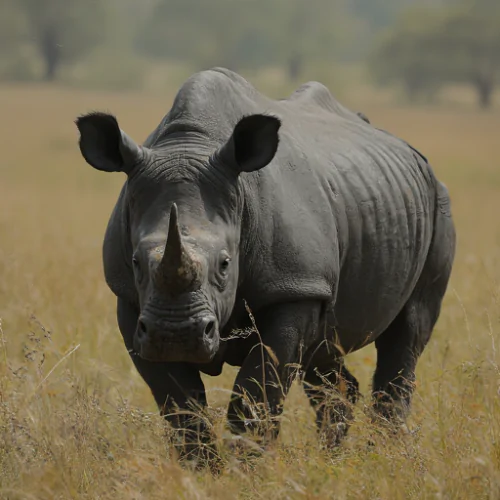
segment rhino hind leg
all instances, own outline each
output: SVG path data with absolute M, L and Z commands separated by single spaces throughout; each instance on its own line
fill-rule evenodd
M 415 380 L 415 370 L 418 359 L 430 337 L 431 330 L 428 326 L 424 328 L 420 325 L 422 313 L 417 313 L 416 306 L 410 301 L 390 326 L 375 342 L 377 350 L 377 364 L 373 379 L 372 391 L 373 405 L 373 422 L 394 425 L 398 428 L 405 423 L 410 407 Z
M 356 378 L 352 375 L 341 361 L 335 361 L 334 365 L 322 370 L 313 363 L 305 373 L 303 384 L 306 393 L 312 406 L 316 413 L 316 422 L 320 437 L 321 446 L 325 448 L 333 448 L 338 446 L 346 435 L 353 419 L 352 407 L 357 402 L 359 395 L 359 384 Z
M 427 345 L 440 314 L 442 301 L 448 285 L 455 253 L 455 229 L 451 218 L 446 214 L 438 212 L 433 239 L 423 271 L 409 300 L 390 326 L 375 341 L 377 352 L 377 364 L 373 379 L 372 393 L 375 420 L 390 424 L 394 430 L 405 426 L 410 407 L 415 384 L 415 371 L 418 359 Z

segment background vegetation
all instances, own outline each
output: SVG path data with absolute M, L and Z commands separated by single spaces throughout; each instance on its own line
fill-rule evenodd
M 490 108 L 500 76 L 500 3 L 495 0 L 146 0 L 1 0 L 0 5 L 0 80 L 60 81 L 73 85 L 112 89 L 151 88 L 162 89 L 171 85 L 178 86 L 193 71 L 213 66 L 225 66 L 252 76 L 274 74 L 272 86 L 285 89 L 305 78 L 338 84 L 339 77 L 348 88 L 360 81 L 398 88 L 408 100 L 439 100 L 440 95 L 451 86 L 469 87 L 476 93 L 478 105 Z
M 368 0 L 337 1 L 214 0 L 206 11 L 204 1 L 110 0 L 0 0 L 0 149 L 0 496 L 1 500 L 40 499 L 319 499 L 497 499 L 500 495 L 500 250 L 500 228 L 495 215 L 500 207 L 500 169 L 497 144 L 500 118 L 494 99 L 484 101 L 474 74 L 497 79 L 495 4 L 442 2 Z M 104 229 L 124 177 L 99 173 L 87 166 L 79 156 L 74 118 L 89 109 L 107 109 L 118 115 L 125 130 L 141 142 L 167 111 L 181 81 L 195 70 L 215 64 L 229 65 L 245 74 L 262 90 L 281 98 L 301 80 L 321 79 L 352 109 L 364 111 L 375 125 L 395 133 L 423 151 L 451 192 L 459 245 L 454 272 L 438 326 L 417 370 L 418 383 L 408 436 L 389 440 L 382 430 L 371 428 L 364 413 L 375 360 L 373 345 L 348 357 L 348 366 L 360 380 L 365 398 L 356 408 L 356 421 L 345 444 L 333 455 L 319 451 L 313 415 L 301 390 L 295 386 L 287 401 L 282 434 L 274 449 L 254 460 L 230 453 L 222 422 L 235 369 L 228 367 L 220 378 L 206 377 L 210 408 L 228 464 L 220 478 L 181 469 L 165 444 L 164 428 L 147 387 L 132 366 L 117 329 L 113 296 L 102 279 L 101 248 Z M 368 438 L 375 439 L 376 447 L 367 447 Z M 231 12 L 231 22 L 220 14 Z M 418 79 L 418 90 L 408 89 Z M 477 103 L 491 107 L 487 113 Z

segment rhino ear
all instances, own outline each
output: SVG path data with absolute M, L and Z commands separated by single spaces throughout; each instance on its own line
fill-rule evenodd
M 121 130 L 115 117 L 109 114 L 98 112 L 94 112 L 78 117 L 75 122 L 80 134 L 79 144 L 80 150 L 84 158 L 90 165 L 99 170 L 110 172 L 123 172 L 130 174 L 133 169 L 140 161 L 143 157 L 143 151 L 136 143 Z
M 219 158 L 226 164 L 236 167 L 239 172 L 252 172 L 261 169 L 270 163 L 276 154 L 279 142 L 279 136 L 278 132 L 282 123 L 277 117 L 259 114 L 244 117 L 240 120 L 235 127 L 231 136 L 227 143 L 222 147 L 219 153 Z

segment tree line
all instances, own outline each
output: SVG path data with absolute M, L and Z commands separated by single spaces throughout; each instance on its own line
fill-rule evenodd
M 500 71 L 500 2 L 496 0 L 140 0 L 1 0 L 0 5 L 0 78 L 10 72 L 11 78 L 23 72 L 34 58 L 40 67 L 36 77 L 50 81 L 57 80 L 62 68 L 76 64 L 104 46 L 111 46 L 134 57 L 154 58 L 185 63 L 196 69 L 218 65 L 238 70 L 282 66 L 291 81 L 307 78 L 306 67 L 312 64 L 327 66 L 346 62 L 362 64 L 368 69 L 373 81 L 380 85 L 400 85 L 410 100 L 432 99 L 442 87 L 453 83 L 468 84 L 476 90 L 481 107 L 490 107 Z
M 500 3 L 496 0 L 476 0 L 448 4 L 439 9 L 409 9 L 397 21 L 394 27 L 386 32 L 368 59 L 370 71 L 377 82 L 382 85 L 398 84 L 402 86 L 408 98 L 412 101 L 423 99 L 432 99 L 441 88 L 450 84 L 465 84 L 471 86 L 476 92 L 479 105 L 484 108 L 491 107 L 494 92 L 500 80 Z

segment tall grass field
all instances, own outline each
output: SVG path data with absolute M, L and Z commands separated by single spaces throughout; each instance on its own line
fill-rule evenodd
M 226 465 L 219 477 L 180 466 L 167 445 L 164 426 L 147 386 L 136 372 L 124 346 L 116 324 L 115 299 L 105 284 L 100 251 L 106 224 L 125 176 L 97 172 L 84 162 L 77 147 L 76 115 L 96 108 L 117 114 L 121 126 L 138 141 L 143 141 L 169 109 L 175 91 L 159 94 L 89 92 L 42 86 L 2 86 L 0 94 L 0 500 L 51 499 L 134 500 L 179 499 L 381 499 L 500 499 L 500 156 L 500 111 L 479 112 L 467 107 L 425 108 L 396 107 L 360 99 L 345 104 L 366 114 L 374 124 L 403 138 L 426 154 L 435 171 L 450 191 L 458 238 L 458 250 L 450 285 L 438 324 L 417 368 L 417 385 L 409 425 L 410 433 L 393 438 L 370 427 L 366 410 L 376 355 L 372 345 L 348 356 L 346 364 L 360 381 L 363 398 L 357 405 L 355 422 L 341 448 L 328 454 L 319 449 L 312 410 L 297 383 L 286 402 L 280 439 L 260 457 L 242 459 L 225 451 Z M 225 437 L 224 416 L 236 369 L 227 367 L 219 378 L 205 377 L 211 413 L 223 445 Z

